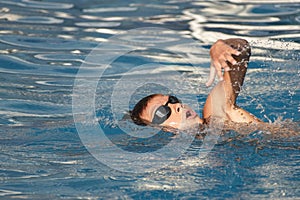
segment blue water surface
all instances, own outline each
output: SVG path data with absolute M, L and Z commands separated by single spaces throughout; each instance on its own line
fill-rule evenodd
M 300 1 L 240 1 L 236 0 L 218 1 L 173 0 L 165 1 L 105 1 L 64 0 L 60 1 L 0 0 L 0 196 L 4 199 L 286 199 L 300 199 L 300 146 L 299 129 L 300 113 L 299 67 Z M 200 114 L 210 88 L 204 86 L 210 69 L 209 48 L 218 38 L 240 37 L 248 40 L 252 47 L 252 54 L 243 90 L 238 99 L 238 104 L 264 121 L 284 127 L 275 137 L 265 132 L 256 131 L 243 136 L 230 132 L 221 137 L 207 153 L 203 149 L 203 139 L 193 139 L 182 153 L 173 162 L 160 166 L 164 159 L 154 154 L 175 139 L 171 133 L 144 127 L 137 127 L 125 119 L 126 114 L 141 97 L 153 93 L 173 93 L 195 109 Z M 96 123 L 113 144 L 124 151 L 134 153 L 136 159 L 131 162 L 121 154 L 117 157 L 105 141 L 84 140 L 86 137 L 98 138 L 97 131 L 80 132 L 77 127 L 90 127 Z M 160 167 L 141 173 L 137 173 L 142 161 Z M 75 109 L 86 106 L 96 115 L 92 119 Z M 97 152 L 101 158 L 105 153 L 108 160 L 118 161 L 120 165 L 102 162 L 92 152 Z M 77 87 L 81 88 L 80 105 L 73 105 Z M 97 83 L 94 91 L 89 84 Z M 92 99 L 84 98 L 93 93 Z M 109 60 L 111 55 L 115 55 L 114 60 Z M 99 69 L 104 71 L 99 78 Z M 135 35 L 129 31 L 136 29 Z M 130 173 L 121 169 L 130 169 Z

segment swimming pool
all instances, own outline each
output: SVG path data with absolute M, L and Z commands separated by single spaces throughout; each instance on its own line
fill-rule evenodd
M 154 1 L 65 1 L 2 0 L 1 4 L 0 27 L 0 116 L 0 148 L 0 197 L 7 199 L 112 199 L 257 199 L 300 198 L 300 171 L 299 137 L 271 138 L 260 132 L 255 132 L 245 137 L 237 137 L 233 132 L 223 137 L 206 152 L 202 149 L 204 141 L 183 137 L 177 145 L 185 144 L 186 151 L 167 157 L 166 151 L 158 151 L 169 145 L 174 138 L 168 133 L 157 134 L 151 129 L 138 128 L 121 119 L 141 96 L 156 92 L 173 92 L 200 113 L 209 90 L 205 85 L 209 69 L 208 48 L 217 38 L 240 37 L 247 39 L 252 45 L 252 55 L 243 91 L 238 100 L 239 104 L 265 121 L 270 121 L 284 125 L 299 124 L 300 119 L 299 84 L 299 59 L 300 1 L 242 1 L 236 0 L 220 1 L 192 1 L 188 0 Z M 105 141 L 98 141 L 101 131 L 86 128 L 98 123 L 109 141 L 128 154 L 114 155 L 115 148 Z M 91 109 L 96 116 L 87 116 L 84 112 Z M 145 162 L 150 170 L 144 170 L 140 161 Z M 97 148 L 107 146 L 106 152 Z M 88 132 L 81 131 L 82 126 Z M 125 41 L 124 47 L 119 44 Z

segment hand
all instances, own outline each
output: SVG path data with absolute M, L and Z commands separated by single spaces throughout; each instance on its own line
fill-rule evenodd
M 209 79 L 206 84 L 208 87 L 212 84 L 214 80 L 216 75 L 218 75 L 219 80 L 221 81 L 223 80 L 222 69 L 226 71 L 230 71 L 230 69 L 227 64 L 227 62 L 231 63 L 232 65 L 236 64 L 236 60 L 231 56 L 234 55 L 238 56 L 242 53 L 234 49 L 230 46 L 225 43 L 224 40 L 219 39 L 218 41 L 213 44 L 210 50 L 211 61 L 210 74 Z

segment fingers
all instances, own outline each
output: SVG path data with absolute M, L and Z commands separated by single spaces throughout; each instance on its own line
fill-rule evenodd
M 210 72 L 210 76 L 208 81 L 205 85 L 211 85 L 214 80 L 216 75 L 217 75 L 219 80 L 221 81 L 223 80 L 223 76 L 222 69 L 224 69 L 224 71 L 230 71 L 231 69 L 229 63 L 236 66 L 237 62 L 234 57 L 235 56 L 240 56 L 242 52 L 239 51 L 232 46 L 227 43 L 223 40 L 218 40 L 217 42 L 213 44 L 210 50 L 211 62 L 212 63 Z M 216 70 L 212 71 L 212 69 L 213 68 Z
M 227 54 L 225 55 L 226 57 L 226 61 L 227 61 L 232 64 L 234 65 L 238 62 L 233 58 L 232 54 Z
M 231 54 L 238 56 L 242 53 L 241 52 L 235 49 L 231 48 Z
M 221 66 L 217 61 L 216 64 L 217 65 L 219 66 L 217 67 L 216 68 L 214 64 L 211 64 L 210 69 L 210 73 L 208 81 L 206 83 L 207 88 L 209 86 L 211 86 L 215 79 L 216 75 L 218 75 L 219 82 L 220 81 L 224 80 L 223 79 L 222 71 Z
M 219 80 L 222 81 L 223 80 L 222 69 L 223 68 L 221 63 L 217 62 L 214 62 L 214 66 L 216 70 L 216 74 L 217 74 Z
M 223 58 L 218 60 L 219 61 L 214 61 L 214 64 L 219 72 L 220 71 L 223 69 L 226 71 L 230 71 L 231 70 L 229 66 L 228 65 L 227 61 L 233 64 L 233 65 L 236 64 L 236 63 L 235 59 L 231 56 L 227 55 L 227 57 L 224 56 Z
M 239 54 L 240 56 L 241 52 L 233 49 L 230 49 L 232 50 L 224 55 L 225 56 L 225 60 L 232 64 L 233 65 L 237 64 L 237 62 L 233 56 L 234 55 L 238 56 Z M 227 66 L 227 63 L 226 64 Z
M 217 71 L 214 66 L 215 65 L 211 64 L 210 69 L 210 73 L 208 81 L 206 83 L 207 88 L 208 86 L 212 85 L 212 84 L 214 81 L 215 77 L 217 73 L 216 74 Z
M 217 75 L 219 79 L 219 81 L 223 81 L 223 75 L 221 70 L 217 70 Z
M 227 67 L 224 68 L 224 70 L 228 72 L 229 71 L 231 71 L 231 68 L 227 66 Z

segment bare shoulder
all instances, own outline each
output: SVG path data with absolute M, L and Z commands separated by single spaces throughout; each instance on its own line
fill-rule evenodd
M 256 131 L 261 131 L 263 135 L 269 138 L 286 138 L 299 137 L 300 135 L 300 122 L 294 122 L 289 120 L 278 123 L 261 122 L 245 123 L 238 123 L 231 121 L 227 121 L 224 125 L 224 129 L 230 131 L 228 130 L 232 130 L 242 135 L 247 135 Z

